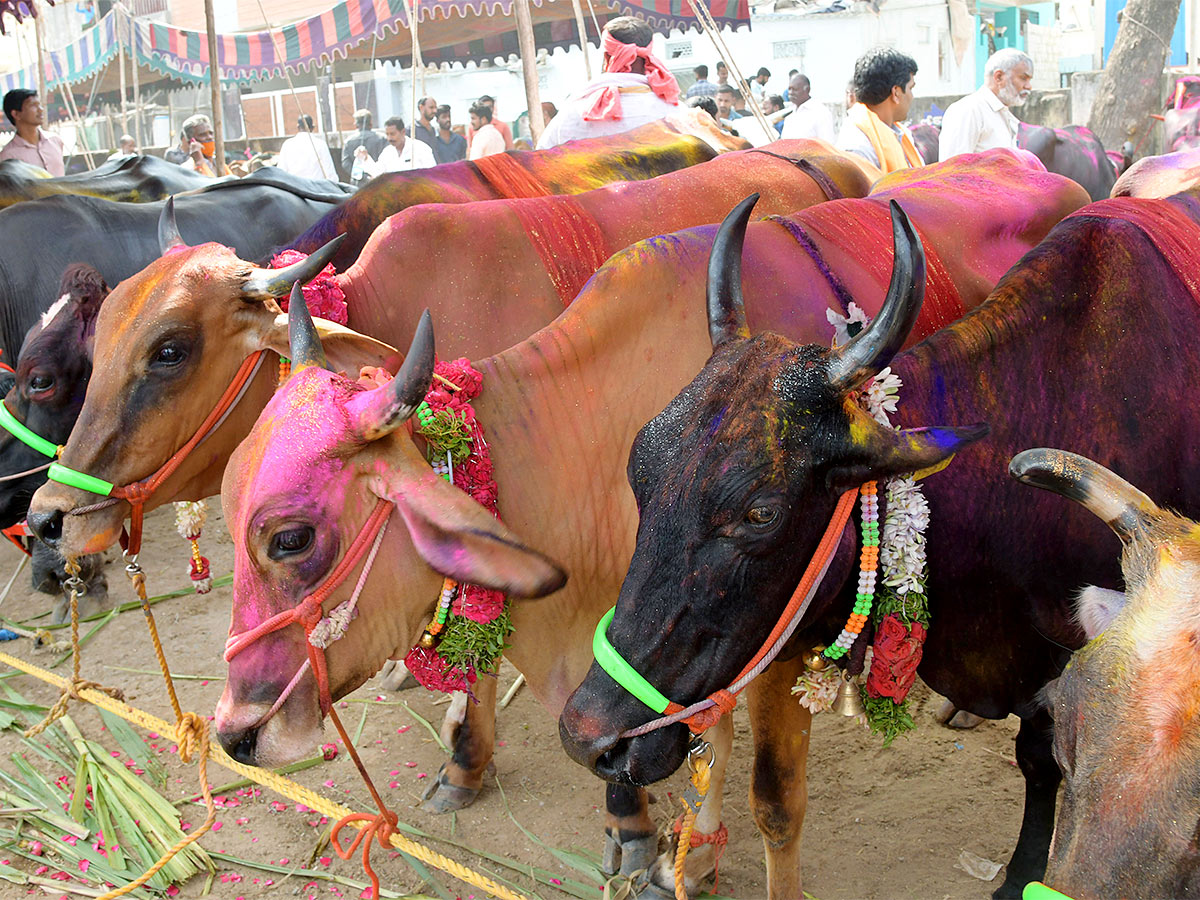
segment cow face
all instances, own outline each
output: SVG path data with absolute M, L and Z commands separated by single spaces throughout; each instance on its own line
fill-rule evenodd
M 100 273 L 87 264 L 74 264 L 64 272 L 57 300 L 27 334 L 16 367 L 16 377 L 3 401 L 14 416 L 36 434 L 55 444 L 66 442 L 81 408 L 91 369 L 90 350 L 97 316 L 109 291 Z M 8 527 L 24 519 L 33 493 L 46 479 L 44 470 L 0 483 L 0 527 Z M 0 431 L 0 474 L 11 475 L 46 466 L 47 458 L 18 440 L 6 431 Z
M 1123 541 L 1122 567 L 1126 593 L 1087 588 L 1080 596 L 1077 613 L 1090 639 L 1044 693 L 1054 719 L 1054 755 L 1064 775 L 1064 789 L 1045 884 L 1076 898 L 1143 896 L 1200 897 L 1200 653 L 1200 525 L 1159 508 L 1142 493 L 1093 461 L 1057 450 L 1031 450 L 1016 456 L 1009 468 L 1018 479 L 1077 500 L 1108 523 Z
M 728 685 L 758 649 L 777 620 L 828 523 L 840 493 L 863 482 L 927 468 L 982 434 L 981 429 L 931 429 L 896 433 L 883 428 L 860 409 L 855 392 L 902 347 L 923 299 L 924 256 L 908 218 L 892 203 L 897 257 L 889 294 L 877 319 L 841 351 L 797 345 L 778 335 L 748 337 L 740 298 L 740 247 L 751 205 L 743 204 L 726 221 L 714 245 L 709 270 L 709 321 L 715 352 L 698 377 L 639 433 L 631 451 L 628 474 L 641 513 L 636 548 L 607 634 L 612 644 L 639 672 L 674 701 L 686 705 Z M 595 664 L 559 719 L 567 753 L 608 780 L 643 784 L 664 778 L 684 761 L 687 734 L 680 724 L 626 740 L 620 733 L 652 718 L 651 711 L 620 688 Z M 836 567 L 844 574 L 851 554 L 843 552 Z
M 444 575 L 522 596 L 538 596 L 560 588 L 566 577 L 558 567 L 525 546 L 492 515 L 432 471 L 404 424 L 430 387 L 434 354 L 432 330 L 427 311 L 403 367 L 393 381 L 371 390 L 323 368 L 316 332 L 304 333 L 297 310 L 311 324 L 298 290 L 290 303 L 292 326 L 298 332 L 290 355 L 297 370 L 266 407 L 254 429 L 231 459 L 222 491 L 224 509 L 235 544 L 234 591 L 231 634 L 242 634 L 274 615 L 294 607 L 324 581 L 381 498 L 394 503 L 379 552 L 347 633 L 326 650 L 331 696 L 336 699 L 360 686 L 390 658 L 404 657 L 430 621 Z M 225 690 L 216 711 L 217 732 L 224 746 L 240 760 L 274 767 L 307 755 L 322 736 L 317 682 L 307 673 L 275 714 L 263 720 L 307 658 L 304 631 L 294 624 L 255 641 L 231 659 Z M 326 612 L 351 597 L 354 575 L 325 602 Z
M 102 309 L 95 330 L 94 373 L 76 427 L 62 454 L 63 465 L 123 486 L 149 477 L 192 437 L 216 405 L 245 359 L 258 349 L 287 353 L 286 321 L 275 298 L 286 295 L 296 281 L 307 282 L 321 270 L 339 242 L 335 240 L 293 267 L 263 271 L 238 258 L 231 249 L 214 243 L 184 247 L 174 224 L 172 203 L 168 202 L 159 226 L 164 256 L 116 287 Z M 84 515 L 63 517 L 69 510 L 96 502 L 96 495 L 50 481 L 31 502 L 30 526 L 38 536 L 66 556 L 100 551 L 115 541 L 128 508 L 123 503 Z M 188 457 L 147 508 L 172 497 L 199 499 L 216 491 L 215 476 L 270 394 L 274 378 L 274 359 L 263 365 L 247 393 L 218 432 Z M 358 364 L 381 360 L 388 348 L 328 323 L 332 356 Z

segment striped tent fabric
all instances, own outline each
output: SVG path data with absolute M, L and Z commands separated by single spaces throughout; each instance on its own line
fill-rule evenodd
M 45 53 L 47 84 L 56 86 L 64 82 L 73 83 L 90 78 L 111 61 L 118 51 L 116 36 L 118 12 L 111 11 L 81 37 L 65 47 Z M 36 88 L 36 63 L 22 70 L 0 75 L 0 93 L 19 87 Z

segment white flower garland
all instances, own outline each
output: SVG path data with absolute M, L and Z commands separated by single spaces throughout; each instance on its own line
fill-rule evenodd
M 926 532 L 930 514 L 928 502 L 913 475 L 889 479 L 886 484 L 886 511 L 880 538 L 880 563 L 883 583 L 901 595 L 923 593 L 926 576 Z M 791 690 L 802 706 L 814 713 L 829 710 L 836 695 L 841 676 L 838 666 L 829 665 L 818 671 L 805 671 Z M 896 412 L 902 380 L 886 366 L 863 388 L 862 401 L 868 413 L 884 427 L 893 428 L 888 414 Z M 866 325 L 870 320 L 859 306 L 851 301 L 847 317 L 828 309 L 826 315 L 835 332 L 834 346 L 840 346 L 850 339 L 849 326 L 855 324 Z

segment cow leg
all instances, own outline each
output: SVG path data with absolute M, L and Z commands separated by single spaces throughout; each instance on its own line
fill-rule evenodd
M 459 810 L 471 804 L 481 789 L 484 776 L 492 760 L 494 750 L 497 679 L 488 675 L 479 679 L 473 687 L 477 702 L 472 702 L 463 693 L 456 693 L 443 723 L 441 731 L 443 740 L 452 750 L 451 759 L 442 766 L 435 781 L 429 786 L 422 799 L 422 808 L 429 812 L 444 813 Z
M 702 735 L 712 746 L 714 757 L 711 769 L 709 789 L 695 823 L 693 835 L 715 834 L 721 827 L 724 785 L 728 763 L 732 752 L 733 730 L 732 715 L 727 715 Z M 688 896 L 694 896 L 700 892 L 701 887 L 715 872 L 718 847 L 711 843 L 704 843 L 690 849 L 685 863 L 684 878 Z M 677 836 L 672 836 L 667 851 L 657 858 L 647 875 L 647 881 L 639 896 L 674 898 L 674 867 Z
M 1022 719 L 1016 742 L 1016 759 L 1026 781 L 1025 803 L 1022 824 L 1017 844 L 1008 866 L 1005 881 L 992 895 L 998 900 L 1021 897 L 1024 886 L 1043 877 L 1048 863 L 1049 848 L 1053 832 L 1057 792 L 1062 775 L 1052 755 L 1052 721 L 1046 709 L 1039 709 L 1033 716 Z
M 606 790 L 605 848 L 601 867 L 607 876 L 620 874 L 630 878 L 649 867 L 657 854 L 657 830 L 648 810 L 649 794 L 645 789 L 626 785 L 608 784 Z
M 773 900 L 798 900 L 802 897 L 801 864 L 801 836 L 807 801 L 807 783 L 806 770 L 812 714 L 792 697 L 790 690 L 804 669 L 802 656 L 786 660 L 777 660 L 749 686 L 749 704 L 755 754 L 750 791 L 750 805 L 764 844 L 768 878 L 768 896 Z

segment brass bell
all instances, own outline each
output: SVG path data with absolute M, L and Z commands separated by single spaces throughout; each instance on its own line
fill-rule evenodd
M 427 631 L 420 637 L 419 646 L 423 648 L 428 649 L 435 647 L 437 642 L 435 636 Z
M 836 697 L 831 706 L 831 711 L 846 717 L 854 717 L 863 716 L 867 713 L 861 697 L 860 690 L 856 680 L 843 674 Z
M 831 661 L 823 654 L 825 646 L 815 646 L 804 658 L 804 664 L 807 670 L 813 672 L 823 671 Z

